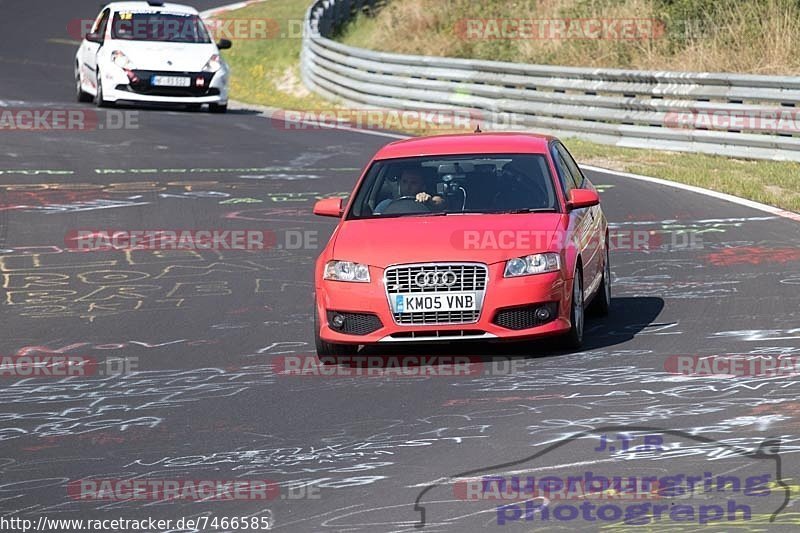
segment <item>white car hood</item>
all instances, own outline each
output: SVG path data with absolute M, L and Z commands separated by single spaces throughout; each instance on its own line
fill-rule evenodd
M 115 41 L 108 47 L 112 50 L 120 50 L 127 56 L 137 70 L 179 71 L 200 72 L 212 55 L 219 53 L 215 43 L 179 43 L 148 41 Z

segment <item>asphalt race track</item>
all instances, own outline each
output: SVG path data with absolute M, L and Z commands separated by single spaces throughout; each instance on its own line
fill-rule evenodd
M 648 250 L 617 249 L 612 255 L 614 295 L 610 318 L 588 320 L 585 351 L 565 354 L 545 342 L 519 346 L 489 344 L 418 349 L 416 355 L 470 355 L 477 360 L 470 375 L 303 377 L 276 374 L 278 357 L 314 354 L 311 317 L 314 246 L 267 251 L 71 252 L 68 232 L 81 229 L 262 229 L 284 235 L 307 235 L 324 244 L 335 224 L 310 214 L 314 199 L 348 192 L 372 152 L 391 139 L 351 131 L 287 129 L 256 112 L 232 111 L 225 115 L 146 108 L 135 113 L 137 128 L 76 131 L 0 131 L 0 356 L 60 353 L 99 360 L 97 375 L 64 378 L 0 376 L 0 516 L 32 519 L 264 517 L 275 531 L 472 531 L 591 530 L 626 527 L 611 508 L 603 518 L 529 516 L 524 504 L 461 501 L 454 476 L 558 476 L 577 471 L 608 475 L 615 468 L 627 475 L 761 475 L 771 482 L 767 496 L 737 495 L 736 501 L 752 506 L 751 520 L 720 518 L 703 527 L 696 516 L 685 524 L 663 519 L 658 530 L 792 531 L 799 522 L 792 484 L 800 475 L 800 402 L 797 376 L 693 377 L 669 373 L 670 355 L 800 355 L 800 227 L 797 222 L 697 194 L 607 174 L 589 174 L 601 188 L 604 210 L 618 232 L 645 231 L 661 244 Z M 7 15 L 0 50 L 0 108 L 95 109 L 75 102 L 72 66 L 76 46 L 65 42 L 70 19 L 95 17 L 97 1 L 0 0 Z M 269 480 L 279 487 L 270 500 L 81 500 L 72 489 L 85 480 Z M 630 449 L 604 447 L 602 436 L 632 435 Z M 119 111 L 98 110 L 98 124 L 107 125 L 106 117 Z M 234 526 L 180 529 L 225 532 Z M 674 508 L 681 501 L 661 498 L 658 503 Z M 686 499 L 697 509 L 706 500 Z M 774 482 L 780 476 L 793 492 Z

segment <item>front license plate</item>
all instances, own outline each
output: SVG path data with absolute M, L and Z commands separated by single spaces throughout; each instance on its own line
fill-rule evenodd
M 191 81 L 189 77 L 175 76 L 152 76 L 151 81 L 152 86 L 186 87 L 189 87 Z
M 436 312 L 437 311 L 467 311 L 476 310 L 478 302 L 475 293 L 471 292 L 449 292 L 445 293 L 416 293 L 392 295 L 392 308 L 394 313 Z

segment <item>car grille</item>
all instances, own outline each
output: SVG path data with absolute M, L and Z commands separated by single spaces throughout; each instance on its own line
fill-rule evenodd
M 117 89 L 143 95 L 162 96 L 176 96 L 195 97 L 219 95 L 219 89 L 209 87 L 215 73 L 201 72 L 175 72 L 140 70 L 133 70 L 134 74 L 138 77 L 138 81 L 125 85 L 118 85 Z M 151 77 L 155 75 L 168 76 L 185 76 L 190 78 L 190 87 L 172 87 L 154 86 L 150 84 Z M 201 87 L 196 86 L 196 81 L 198 77 L 202 77 L 204 81 Z
M 485 290 L 487 274 L 487 269 L 484 265 L 466 264 L 433 264 L 429 265 L 403 265 L 387 268 L 386 273 L 386 285 L 388 294 L 424 292 L 446 292 L 479 291 Z M 457 282 L 450 287 L 421 288 L 416 285 L 414 279 L 420 272 L 444 272 L 451 270 L 456 274 Z
M 328 311 L 327 314 L 329 326 L 336 331 L 347 334 L 356 335 L 366 335 L 380 329 L 383 325 L 379 318 L 374 314 Z M 338 314 L 344 316 L 344 322 L 341 328 L 336 328 L 331 322 L 334 315 Z
M 387 268 L 385 275 L 385 284 L 388 297 L 391 301 L 393 295 L 405 293 L 418 293 L 475 292 L 478 300 L 478 309 L 469 311 L 445 311 L 401 313 L 393 313 L 393 317 L 397 325 L 433 325 L 464 324 L 477 322 L 487 282 L 488 270 L 486 266 L 481 264 L 447 263 L 431 263 L 429 264 L 399 265 Z M 426 287 L 419 287 L 415 281 L 418 274 L 423 273 L 447 272 L 451 271 L 455 274 L 454 282 L 448 286 Z
M 552 302 L 552 303 L 529 305 L 521 307 L 502 309 L 497 312 L 493 321 L 498 326 L 513 330 L 521 330 L 536 327 L 547 323 L 557 318 L 558 303 Z M 546 320 L 541 320 L 535 316 L 536 310 L 542 307 L 546 307 L 550 312 L 550 317 Z
M 390 335 L 391 338 L 399 339 L 408 338 L 423 338 L 442 337 L 446 338 L 463 337 L 480 337 L 487 334 L 481 330 L 428 330 L 418 331 L 414 330 L 395 333 Z

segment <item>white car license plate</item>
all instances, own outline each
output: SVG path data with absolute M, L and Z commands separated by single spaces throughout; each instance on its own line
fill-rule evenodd
M 177 76 L 156 76 L 151 77 L 151 85 L 156 86 L 183 87 L 189 87 L 191 81 L 189 77 Z
M 393 312 L 398 313 L 432 312 L 443 311 L 468 311 L 478 309 L 478 304 L 476 294 L 472 292 L 444 292 L 442 293 L 412 293 L 392 295 L 392 306 Z

